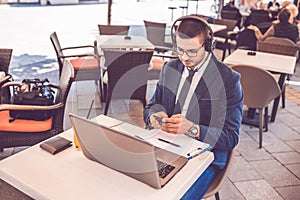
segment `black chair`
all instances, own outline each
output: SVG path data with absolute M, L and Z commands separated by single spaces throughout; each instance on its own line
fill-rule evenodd
M 128 35 L 128 33 L 130 26 L 128 25 L 108 25 L 98 24 L 98 28 L 100 36 L 101 35 Z
M 249 16 L 247 17 L 249 17 L 248 21 L 249 19 L 249 24 L 256 25 L 263 22 L 268 22 L 272 21 L 272 17 L 271 19 L 269 11 L 265 10 L 252 10 Z
M 40 142 L 44 140 L 60 133 L 64 131 L 63 127 L 65 108 L 68 95 L 69 91 L 74 80 L 74 71 L 72 66 L 68 61 L 64 61 L 59 84 L 58 86 L 54 86 L 57 90 L 56 89 L 54 104 L 49 106 L 18 105 L 8 104 L 0 104 L 0 152 L 3 151 L 3 148 L 23 146 L 30 146 Z M 40 121 L 32 120 L 16 119 L 12 122 L 9 121 L 10 118 L 9 113 L 10 110 L 33 111 L 50 110 L 52 114 L 52 117 L 46 120 Z M 8 82 L 1 87 L 12 87 L 15 85 L 19 85 L 22 83 L 12 82 Z
M 147 39 L 153 44 L 155 48 L 154 50 L 160 53 L 164 53 L 168 51 L 172 51 L 173 44 L 165 42 L 165 35 L 166 27 L 166 23 L 157 22 L 153 22 L 144 20 L 144 24 L 146 29 Z
M 263 23 L 259 23 L 256 25 L 259 29 L 262 34 L 263 34 L 272 26 L 272 22 L 261 22 Z
M 0 71 L 4 71 L 6 75 L 9 71 L 9 67 L 11 59 L 13 49 L 1 48 L 0 51 Z M 0 89 L 1 93 L 0 99 L 0 103 L 4 103 L 9 101 L 10 97 L 10 92 L 9 88 L 3 88 L 1 91 L 1 87 Z M 10 76 L 11 75 L 8 75 L 0 81 L 0 87 L 4 84 L 5 83 L 9 80 Z
M 238 9 L 234 9 L 228 10 L 224 7 L 223 8 L 221 11 L 221 19 L 237 20 L 236 21 L 236 26 L 241 27 L 242 16 L 239 11 Z
M 237 33 L 236 38 L 236 50 L 237 48 L 242 49 L 251 50 L 255 51 L 256 49 L 256 45 L 257 39 L 253 30 L 247 29 L 245 29 Z
M 148 76 L 148 70 L 149 64 L 153 54 L 153 50 L 130 51 L 120 50 L 104 49 L 103 51 L 105 59 L 105 65 L 107 68 L 107 74 L 108 78 L 107 87 L 106 102 L 104 114 L 107 115 L 109 106 L 112 99 L 137 99 L 141 101 L 145 107 L 146 103 L 146 92 Z
M 232 33 L 233 35 L 233 29 L 235 28 L 236 24 L 236 20 L 222 19 L 215 19 L 214 22 L 215 24 L 226 25 L 226 29 L 214 33 L 214 37 L 216 40 L 216 49 L 220 49 L 223 50 L 222 61 L 225 59 L 226 53 L 227 49 L 229 54 L 231 53 L 231 45 L 232 47 L 231 41 L 233 38 Z

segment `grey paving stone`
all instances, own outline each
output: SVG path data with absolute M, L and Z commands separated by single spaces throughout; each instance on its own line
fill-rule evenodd
M 240 141 L 253 141 L 253 138 L 246 132 L 242 129 L 240 129 L 240 133 L 239 138 Z
M 247 200 L 282 200 L 282 198 L 268 183 L 264 180 L 253 180 L 249 181 L 235 182 L 234 184 L 242 194 L 245 198 Z
M 300 198 L 300 185 L 296 186 L 283 187 L 275 188 L 280 195 L 286 200 L 296 200 Z
M 288 106 L 287 108 L 288 112 L 289 112 L 298 117 L 299 119 L 300 117 L 300 107 L 296 105 L 294 106 Z
M 245 160 L 244 157 L 240 156 L 236 156 L 233 161 L 232 167 L 230 171 L 228 176 L 230 180 L 234 182 L 238 181 L 255 180 L 264 178 L 256 171 L 256 169 Z
M 282 165 L 276 160 L 268 160 L 264 161 L 257 161 L 251 162 L 251 164 L 264 178 L 272 187 L 278 187 L 285 186 L 298 185 L 300 184 L 300 180 L 286 168 Z
M 296 152 L 285 152 L 281 153 L 275 153 L 271 154 L 278 160 L 279 160 L 279 162 L 285 165 L 287 164 L 291 164 L 300 163 L 300 154 Z
M 245 199 L 237 189 L 230 181 L 231 180 L 226 179 L 219 192 L 220 199 L 223 200 L 243 200 Z M 206 199 L 207 200 L 215 200 L 215 197 L 213 196 Z
M 296 140 L 298 141 L 289 141 L 286 143 L 298 152 L 300 153 L 300 140 Z
M 14 151 L 14 148 L 4 148 L 3 152 L 0 152 L 0 160 L 1 160 L 8 157 L 12 155 Z
M 287 141 L 288 140 L 295 140 L 300 139 L 300 134 L 298 132 L 294 130 L 294 127 L 290 127 L 286 125 L 283 123 L 271 123 L 269 126 L 269 130 L 273 133 L 277 135 L 280 139 Z M 300 130 L 300 126 L 298 126 L 299 128 L 299 132 Z
M 272 152 L 285 152 L 292 151 L 292 148 L 283 141 L 272 132 L 270 131 L 266 132 L 263 132 L 263 141 L 262 145 L 267 151 Z M 259 134 L 260 133 L 256 132 L 252 134 L 257 135 L 253 138 L 258 142 Z
M 295 126 L 293 127 L 292 127 L 299 135 L 300 133 L 300 126 Z
M 296 176 L 300 179 L 300 164 L 289 164 L 291 165 L 286 165 L 287 168 Z
M 279 116 L 279 117 L 281 120 L 282 121 L 287 125 L 290 126 L 290 127 L 299 125 L 299 118 L 296 116 L 292 114 L 286 113 Z
M 244 142 L 241 142 L 239 143 L 237 148 L 238 150 L 241 154 L 247 161 L 264 160 L 273 159 L 271 155 L 266 152 L 264 148 L 259 149 L 258 146 L 259 145 L 255 142 L 248 141 Z

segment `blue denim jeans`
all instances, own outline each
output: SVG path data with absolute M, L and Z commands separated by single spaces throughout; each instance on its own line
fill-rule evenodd
M 215 167 L 211 165 L 202 173 L 202 174 L 193 184 L 189 189 L 183 196 L 181 199 L 182 200 L 201 200 L 201 199 L 204 195 L 206 192 L 212 181 L 216 175 L 220 170 Z

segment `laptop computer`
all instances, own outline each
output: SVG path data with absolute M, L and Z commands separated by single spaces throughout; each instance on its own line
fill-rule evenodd
M 185 157 L 165 150 L 154 146 L 142 139 L 117 131 L 93 121 L 81 117 L 71 113 L 69 115 L 73 127 L 76 133 L 80 146 L 85 157 L 96 162 L 100 163 L 142 182 L 157 189 L 161 188 L 187 163 L 188 159 Z

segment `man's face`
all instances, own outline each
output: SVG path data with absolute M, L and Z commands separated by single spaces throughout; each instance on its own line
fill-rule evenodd
M 178 53 L 179 58 L 183 64 L 187 67 L 191 67 L 192 69 L 198 64 L 202 61 L 205 55 L 204 45 L 204 41 L 202 37 L 201 36 L 197 36 L 193 38 L 187 39 L 183 39 L 177 36 L 176 37 L 176 41 L 177 45 L 176 49 Z

